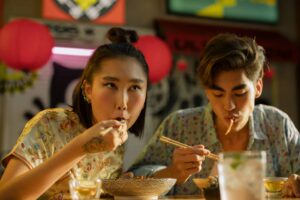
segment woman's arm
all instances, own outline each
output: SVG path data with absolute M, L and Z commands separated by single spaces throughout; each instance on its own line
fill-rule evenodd
M 78 162 L 84 157 L 86 153 L 91 153 L 103 151 L 111 151 L 115 149 L 127 139 L 127 132 L 120 134 L 119 128 L 122 124 L 119 122 L 110 120 L 110 121 L 101 122 L 91 127 L 75 138 L 47 160 L 38 166 L 30 170 L 22 161 L 15 157 L 10 160 L 0 182 L 0 199 L 12 199 L 16 200 L 21 199 L 35 199 L 42 195 L 48 189 L 61 177 L 66 173 Z M 108 132 L 104 132 L 109 127 L 114 127 Z
M 73 140 L 62 149 L 53 156 L 43 163 L 34 169 L 30 170 L 28 168 L 22 161 L 15 157 L 10 160 L 0 182 L 0 199 L 35 199 L 42 195 L 45 191 L 53 185 L 57 180 L 71 169 L 85 154 L 81 145 L 79 141 L 79 136 Z

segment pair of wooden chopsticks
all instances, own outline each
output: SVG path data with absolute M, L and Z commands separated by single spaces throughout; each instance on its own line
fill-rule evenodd
M 160 136 L 159 140 L 165 143 L 173 145 L 178 147 L 185 148 L 192 148 L 192 147 L 188 145 L 172 139 L 164 136 Z M 205 156 L 216 161 L 218 161 L 219 158 L 218 155 L 211 153 Z

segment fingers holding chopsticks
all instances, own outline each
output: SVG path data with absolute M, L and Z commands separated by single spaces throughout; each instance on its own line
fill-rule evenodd
M 206 150 L 203 145 L 199 145 L 189 148 L 176 148 L 173 153 L 171 169 L 176 176 L 178 182 L 181 183 L 185 182 L 190 176 L 201 171 L 202 167 L 202 162 L 204 161 L 205 157 L 204 155 L 209 153 L 210 152 Z
M 115 150 L 118 146 L 122 145 L 128 138 L 127 130 L 127 126 L 126 123 L 115 120 L 105 120 L 107 121 L 102 121 L 94 125 L 85 131 L 83 135 L 85 141 L 83 145 L 83 150 L 87 153 L 94 153 L 104 151 L 111 151 Z
M 202 163 L 205 159 L 205 155 L 207 155 L 210 153 L 209 150 L 205 149 L 203 145 L 195 145 L 197 146 L 193 146 L 190 148 L 177 148 L 174 150 L 173 157 L 173 162 L 175 163 L 179 163 L 181 168 L 184 170 L 192 170 L 191 174 L 192 173 L 195 173 L 200 172 Z
M 184 148 L 193 148 L 193 147 L 188 145 L 172 139 L 165 136 L 160 136 L 159 140 L 164 143 L 179 147 Z M 210 152 L 206 149 L 207 151 L 202 152 L 204 153 L 203 155 L 207 156 L 207 157 L 216 161 L 218 160 L 218 156 L 217 155 Z M 205 149 L 203 145 L 197 145 L 195 146 L 194 147 L 204 148 Z M 200 155 L 202 155 L 201 153 Z
M 206 150 L 205 146 L 200 144 L 201 145 L 198 145 L 192 146 L 192 150 L 196 153 L 202 156 L 207 156 L 211 154 L 211 153 L 207 148 Z

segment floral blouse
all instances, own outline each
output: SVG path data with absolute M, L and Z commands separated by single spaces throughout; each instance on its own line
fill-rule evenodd
M 222 151 L 222 147 L 217 138 L 214 126 L 213 117 L 213 113 L 209 103 L 207 106 L 176 111 L 168 116 L 162 123 L 152 138 L 149 144 L 144 150 L 142 155 L 139 160 L 132 169 L 136 175 L 151 175 L 163 166 L 167 166 L 171 164 L 174 147 L 172 145 L 164 144 L 157 139 L 163 135 L 187 144 L 192 145 L 202 144 L 213 153 L 218 153 Z M 300 174 L 300 134 L 288 116 L 280 110 L 270 106 L 257 105 L 249 121 L 250 137 L 247 150 L 265 150 L 267 153 L 267 176 L 288 176 L 293 173 Z M 211 159 L 207 159 L 203 162 L 201 172 L 190 177 L 188 181 L 181 185 L 176 185 L 174 189 L 174 194 L 196 194 L 199 192 L 192 180 L 195 177 L 207 178 L 212 172 L 214 163 Z
M 68 109 L 58 108 L 53 109 L 47 109 L 40 112 L 25 125 L 25 127 L 12 151 L 3 159 L 2 163 L 5 168 L 7 164 L 12 156 L 14 156 L 18 158 L 27 165 L 29 169 L 33 169 L 44 162 L 62 148 L 75 137 L 83 132 L 85 129 L 80 123 L 77 114 Z M 69 198 L 69 189 L 68 182 L 71 174 L 78 176 L 82 176 L 85 178 L 91 177 L 108 178 L 116 178 L 121 174 L 124 152 L 124 145 L 112 152 L 106 152 L 93 154 L 89 154 L 84 158 L 72 169 L 73 173 L 68 173 L 63 176 L 47 191 L 38 199 L 46 199 L 57 200 Z

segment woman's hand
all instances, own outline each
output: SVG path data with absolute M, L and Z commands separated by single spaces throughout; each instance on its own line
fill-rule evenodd
M 85 153 L 95 153 L 105 151 L 111 151 L 115 150 L 118 146 L 122 145 L 128 138 L 127 130 L 127 126 L 125 122 L 123 122 L 115 120 L 109 120 L 105 121 L 102 121 L 94 125 L 85 131 L 82 136 L 86 139 L 82 147 Z
M 300 197 L 300 176 L 296 174 L 291 174 L 293 175 L 290 175 L 286 183 L 285 184 L 282 192 L 284 197 Z
M 168 167 L 176 177 L 177 179 L 177 183 L 183 183 L 192 175 L 201 171 L 202 167 L 202 162 L 203 162 L 205 158 L 204 156 L 209 154 L 210 152 L 202 145 L 196 145 L 198 146 L 194 146 L 191 148 L 178 148 L 174 150 L 173 155 L 173 160 L 171 166 Z

